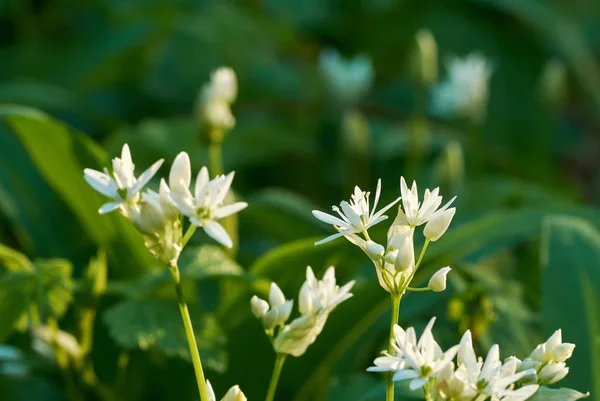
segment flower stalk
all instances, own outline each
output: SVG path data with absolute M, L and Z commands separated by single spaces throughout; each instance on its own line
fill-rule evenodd
M 401 298 L 402 298 L 401 294 L 392 293 L 391 296 L 392 311 L 390 329 L 390 335 L 388 349 L 388 353 L 393 353 L 394 326 L 398 324 L 399 315 Z M 394 401 L 394 389 L 393 372 L 391 372 L 388 374 L 386 386 L 386 401 Z
M 278 383 L 281 373 L 284 364 L 287 356 L 287 354 L 278 353 L 276 358 L 274 367 L 267 394 L 265 400 L 266 401 L 273 401 Z
M 180 312 L 185 329 L 186 337 L 190 350 L 191 355 L 201 401 L 210 401 L 209 393 L 208 392 L 199 351 L 197 346 L 192 323 L 187 305 L 184 299 L 183 291 L 180 278 L 180 273 L 177 265 L 172 265 L 169 268 L 173 278 L 177 295 Z

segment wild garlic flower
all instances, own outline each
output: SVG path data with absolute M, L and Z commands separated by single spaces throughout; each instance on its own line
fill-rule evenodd
M 415 345 L 413 336 L 395 336 L 395 344 L 393 344 L 396 354 L 404 359 L 405 365 L 402 369 L 395 371 L 393 378 L 394 381 L 410 380 L 409 386 L 412 391 L 423 387 L 431 380 L 435 378 L 454 358 L 458 350 L 458 346 L 454 346 L 444 352 L 435 340 L 432 333 L 432 328 L 436 318 L 432 318 L 426 327 L 418 342 Z M 395 334 L 400 331 L 394 328 Z
M 223 203 L 232 183 L 234 176 L 233 172 L 226 175 L 222 175 L 210 180 L 207 168 L 202 167 L 196 179 L 194 195 L 189 190 L 191 179 L 191 168 L 188 154 L 182 151 L 177 157 L 173 165 L 169 179 L 170 181 L 172 198 L 180 212 L 189 218 L 190 223 L 202 228 L 211 237 L 226 247 L 232 248 L 232 241 L 223 227 L 217 220 L 238 212 L 247 207 L 247 202 L 238 202 L 224 206 Z
M 514 401 L 523 401 L 532 396 L 540 387 L 536 384 L 523 386 L 518 389 L 513 389 L 513 385 L 524 377 L 536 373 L 533 369 L 526 370 L 516 374 L 519 362 L 516 358 L 510 358 L 503 364 L 500 360 L 498 345 L 493 345 L 490 349 L 483 364 L 476 356 L 473 348 L 470 330 L 463 335 L 459 348 L 457 360 L 460 366 L 455 375 L 466 385 L 465 394 L 474 399 L 485 399 L 490 396 L 493 401 L 509 400 Z
M 323 329 L 329 315 L 338 305 L 353 296 L 350 291 L 354 284 L 354 280 L 341 287 L 337 286 L 334 267 L 329 267 L 322 280 L 317 280 L 311 268 L 307 266 L 306 281 L 302 286 L 299 295 L 299 311 L 301 316 L 295 319 L 289 324 L 284 326 L 274 337 L 273 346 L 277 353 L 292 355 L 298 357 L 305 353 L 306 349 L 314 342 Z
M 366 95 L 372 84 L 374 75 L 371 59 L 366 54 L 360 54 L 349 60 L 343 58 L 338 51 L 330 49 L 322 51 L 319 58 L 320 69 L 326 84 L 332 95 L 336 98 L 338 102 L 344 105 L 351 105 L 357 102 Z
M 430 279 L 428 284 L 428 288 L 435 292 L 443 292 L 446 288 L 447 275 L 451 269 L 450 267 L 445 267 L 438 270 Z
M 269 331 L 278 326 L 283 326 L 290 316 L 292 311 L 293 301 L 286 299 L 283 293 L 276 283 L 271 283 L 269 295 L 269 303 L 255 296 L 251 300 L 251 308 L 254 315 L 262 320 L 265 330 Z
M 455 212 L 455 208 L 448 209 L 457 197 L 455 196 L 450 201 L 440 208 L 443 198 L 439 194 L 439 188 L 436 188 L 432 191 L 426 188 L 422 204 L 419 201 L 418 191 L 416 182 L 414 180 L 410 191 L 403 176 L 400 181 L 403 210 L 399 210 L 399 214 L 394 224 L 405 224 L 414 227 L 426 224 L 424 232 L 427 237 L 434 241 L 438 239 L 446 230 Z
M 569 370 L 565 363 L 572 355 L 576 344 L 566 343 L 562 343 L 562 332 L 559 328 L 544 344 L 539 344 L 533 352 L 519 365 L 519 370 L 533 369 L 537 376 L 537 383 L 545 385 L 553 384 L 563 379 L 568 374 Z
M 377 212 L 376 211 L 381 191 L 381 180 L 378 181 L 374 202 L 372 208 L 370 204 L 370 192 L 362 191 L 357 185 L 349 203 L 345 201 L 340 202 L 340 207 L 334 206 L 331 209 L 340 216 L 339 217 L 316 210 L 312 212 L 316 218 L 331 225 L 339 232 L 315 243 L 316 246 L 333 240 L 340 237 L 358 233 L 362 233 L 368 238 L 367 230 L 371 227 L 388 218 L 383 214 L 400 200 L 400 197 Z
M 198 97 L 198 105 L 200 118 L 209 125 L 212 129 L 221 130 L 228 130 L 233 128 L 235 124 L 235 119 L 230 108 L 237 96 L 237 79 L 235 73 L 231 68 L 225 67 L 221 67 L 214 71 L 211 76 L 211 80 L 201 90 Z
M 489 80 L 493 71 L 491 64 L 481 53 L 473 53 L 463 58 L 453 57 L 446 62 L 446 68 L 448 72 L 448 78 L 436 87 L 433 94 L 433 111 L 437 114 L 444 116 L 455 116 L 468 118 L 475 122 L 480 122 L 485 118 L 489 95 Z
M 88 168 L 84 169 L 84 177 L 88 184 L 100 193 L 112 199 L 112 202 L 106 203 L 100 207 L 99 213 L 104 214 L 119 209 L 122 214 L 129 218 L 134 211 L 138 209 L 138 202 L 140 198 L 140 192 L 156 173 L 162 164 L 164 160 L 160 159 L 136 178 L 134 174 L 135 165 L 133 164 L 129 147 L 126 143 L 122 148 L 121 157 L 112 159 L 112 173 L 105 168 L 103 172 Z
M 232 386 L 221 400 L 222 401 L 247 401 L 246 397 L 237 384 L 236 386 Z M 216 396 L 212 387 L 209 381 L 207 379 L 206 384 L 209 397 L 209 401 L 217 401 Z

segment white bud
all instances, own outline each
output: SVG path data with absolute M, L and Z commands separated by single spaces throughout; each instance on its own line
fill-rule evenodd
M 541 362 L 528 358 L 524 359 L 519 366 L 518 370 L 519 372 L 524 371 L 529 369 L 533 369 L 537 370 L 541 364 Z
M 385 255 L 385 260 L 386 262 L 391 264 L 395 264 L 396 259 L 398 254 L 398 250 L 394 250 L 389 252 Z
M 232 386 L 222 399 L 221 401 L 247 401 L 246 397 L 240 389 L 238 385 Z
M 366 247 L 365 247 L 367 255 L 373 260 L 378 261 L 382 258 L 385 252 L 385 248 L 381 245 L 376 243 L 370 240 L 366 242 Z
M 529 358 L 534 361 L 542 362 L 544 361 L 545 351 L 545 344 L 541 344 L 536 347 L 536 349 L 530 354 Z
M 539 383 L 547 385 L 553 384 L 563 379 L 567 375 L 569 370 L 563 362 L 559 362 L 557 363 L 551 363 L 544 366 L 538 374 Z
M 210 88 L 212 97 L 223 101 L 230 104 L 234 101 L 237 95 L 237 80 L 235 72 L 230 67 L 221 67 L 214 71 L 211 77 Z
M 398 250 L 397 256 L 394 264 L 397 271 L 405 271 L 413 268 L 415 264 L 415 259 L 413 242 L 409 236 L 406 236 L 403 242 Z
M 304 282 L 301 288 L 299 295 L 299 312 L 303 315 L 307 315 L 313 311 L 313 301 L 311 295 L 311 293 L 308 282 Z
M 266 301 L 261 299 L 254 295 L 251 299 L 251 309 L 254 316 L 258 318 L 262 318 L 267 313 L 269 309 L 269 305 Z
M 269 302 L 272 307 L 276 307 L 284 304 L 286 301 L 285 297 L 283 293 L 276 283 L 272 282 L 270 287 L 269 298 Z
M 233 128 L 235 125 L 235 118 L 232 113 L 229 104 L 219 99 L 214 99 L 204 104 L 203 111 L 203 117 L 208 124 L 214 129 L 228 130 Z
M 572 356 L 576 344 L 563 343 L 556 346 L 552 352 L 552 357 L 555 361 L 560 362 L 564 362 Z
M 425 225 L 424 232 L 425 237 L 432 241 L 436 241 L 445 233 L 449 226 L 454 216 L 456 209 L 454 208 L 450 208 L 440 213 L 436 213 L 432 219 Z
M 431 278 L 428 285 L 428 288 L 435 292 L 440 292 L 446 290 L 446 277 L 448 273 L 451 269 L 450 267 L 445 267 L 438 270 Z
M 270 330 L 274 328 L 278 323 L 279 319 L 279 313 L 278 308 L 273 308 L 267 312 L 264 316 L 263 319 L 263 323 L 266 330 Z
M 294 301 L 290 300 L 285 302 L 281 305 L 277 307 L 278 313 L 278 318 L 276 324 L 277 325 L 284 325 L 285 323 L 289 318 L 290 317 L 293 305 L 293 302 Z

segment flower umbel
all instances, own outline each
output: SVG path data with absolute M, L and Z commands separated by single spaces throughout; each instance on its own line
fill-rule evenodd
M 339 232 L 315 243 L 316 246 L 325 243 L 342 236 L 359 233 L 363 233 L 367 237 L 367 229 L 388 218 L 383 214 L 401 199 L 398 198 L 376 213 L 376 208 L 380 197 L 381 189 L 381 180 L 378 180 L 373 206 L 370 205 L 370 192 L 362 191 L 357 185 L 349 203 L 345 201 L 340 202 L 340 207 L 333 206 L 332 210 L 337 213 L 339 217 L 316 210 L 312 212 L 316 218 L 333 226 Z

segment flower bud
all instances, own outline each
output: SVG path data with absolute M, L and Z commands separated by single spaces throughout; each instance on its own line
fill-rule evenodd
M 261 299 L 254 295 L 251 299 L 251 309 L 254 316 L 258 318 L 262 318 L 268 312 L 269 308 L 269 304 L 265 301 Z
M 445 267 L 438 270 L 431 278 L 428 285 L 428 288 L 435 292 L 440 292 L 446 290 L 446 277 L 448 273 L 451 269 L 450 267 Z
M 545 351 L 545 344 L 541 344 L 536 347 L 534 351 L 530 354 L 529 359 L 540 362 L 544 361 Z
M 240 389 L 238 385 L 232 386 L 222 399 L 221 401 L 247 401 L 246 397 Z
M 224 101 L 216 99 L 217 100 L 212 100 L 205 104 L 202 111 L 202 116 L 204 120 L 212 129 L 219 130 L 231 130 L 235 125 L 235 118 L 232 113 L 229 105 Z
M 375 261 L 379 261 L 383 256 L 385 252 L 385 248 L 381 245 L 376 243 L 373 241 L 369 240 L 366 244 L 366 252 L 369 257 L 373 260 Z
M 230 67 L 221 67 L 214 71 L 211 77 L 210 87 L 211 95 L 212 97 L 223 101 L 230 104 L 234 101 L 237 95 L 237 80 L 235 72 Z
M 272 308 L 264 315 L 263 319 L 263 323 L 266 330 L 270 330 L 274 328 L 278 323 L 279 319 L 279 313 L 278 308 Z
M 293 305 L 293 302 L 294 301 L 290 300 L 285 302 L 281 305 L 277 307 L 278 313 L 278 317 L 276 323 L 276 325 L 284 325 L 285 323 L 289 318 L 290 317 Z
M 385 255 L 385 262 L 392 264 L 392 265 L 395 264 L 398 253 L 398 250 L 394 250 L 389 252 Z
M 538 374 L 539 383 L 541 384 L 548 385 L 553 384 L 561 380 L 568 374 L 569 368 L 567 368 L 564 362 L 558 362 L 556 363 L 551 363 L 544 366 Z
M 529 358 L 524 359 L 519 366 L 518 371 L 521 372 L 529 369 L 533 369 L 537 370 L 541 364 L 540 362 Z
M 313 302 L 308 282 L 304 282 L 301 288 L 299 295 L 299 312 L 303 315 L 307 315 L 313 311 Z
M 397 256 L 394 264 L 396 271 L 405 271 L 414 267 L 415 263 L 414 249 L 413 244 L 411 239 L 408 235 L 403 242 L 398 250 Z
M 269 301 L 270 305 L 274 308 L 284 304 L 286 301 L 285 297 L 283 293 L 276 283 L 272 282 L 270 288 L 269 297 Z
M 562 344 L 557 345 L 552 352 L 552 357 L 555 361 L 559 362 L 563 362 L 570 358 L 571 357 L 575 347 L 575 344 L 566 343 L 562 343 Z
M 456 208 L 451 208 L 437 214 L 425 225 L 424 232 L 425 237 L 432 241 L 436 241 L 445 233 L 449 226 L 454 216 Z

